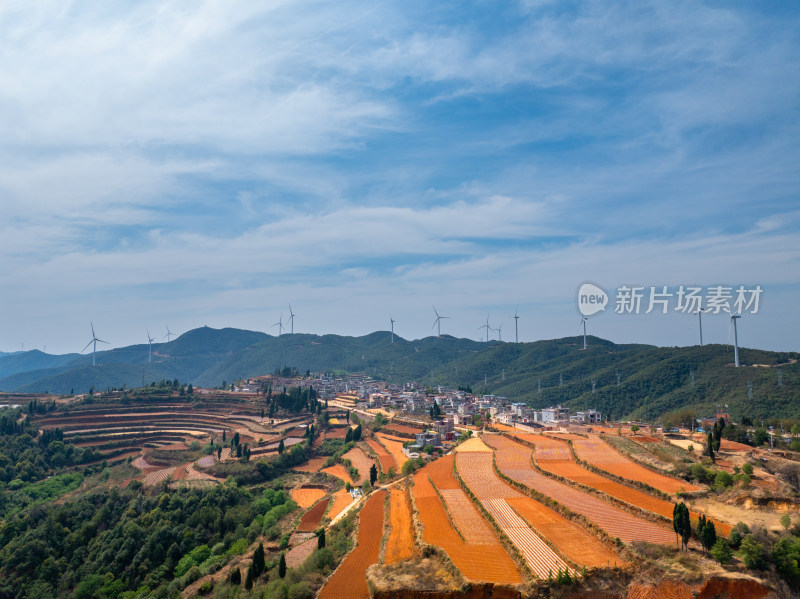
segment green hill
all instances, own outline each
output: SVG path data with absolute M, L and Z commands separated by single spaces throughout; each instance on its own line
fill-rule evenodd
M 153 345 L 153 363 L 147 363 L 147 345 L 142 344 L 97 353 L 97 366 L 91 366 L 91 355 L 65 356 L 51 368 L 32 368 L 0 379 L 0 389 L 19 392 L 86 392 L 90 388 L 131 387 L 163 379 L 175 379 L 203 386 L 216 386 L 224 382 L 269 373 L 288 365 L 300 370 L 361 372 L 394 382 L 418 381 L 426 385 L 471 386 L 475 394 L 492 393 L 539 408 L 559 403 L 575 408 L 594 408 L 613 418 L 652 419 L 690 407 L 700 415 L 711 414 L 717 405 L 728 405 L 735 418 L 800 418 L 800 353 L 772 352 L 744 348 L 740 352 L 742 368 L 733 368 L 731 347 L 720 345 L 663 348 L 646 345 L 620 344 L 590 336 L 588 350 L 582 350 L 582 336 L 525 343 L 479 342 L 446 336 L 409 341 L 382 331 L 359 337 L 299 334 L 274 337 L 261 333 L 228 328 L 219 330 L 204 327 L 190 331 L 168 343 Z M 30 356 L 28 364 L 39 365 L 41 356 Z M 1 357 L 1 362 L 33 352 Z

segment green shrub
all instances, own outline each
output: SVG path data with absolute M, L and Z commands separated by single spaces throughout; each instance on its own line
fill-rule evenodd
M 710 551 L 712 557 L 719 563 L 723 565 L 729 562 L 732 557 L 732 551 L 727 541 L 722 538 L 718 538 Z
M 750 476 L 752 476 L 753 472 L 753 468 L 752 464 L 748 463 L 745 463 L 742 467 L 742 472 Z
M 800 538 L 790 535 L 781 538 L 773 547 L 771 554 L 772 561 L 774 562 L 776 570 L 793 589 L 797 590 L 800 586 L 800 568 L 797 563 L 800 563 Z
M 301 581 L 290 586 L 288 589 L 287 599 L 313 599 L 314 593 L 308 583 L 304 581 Z
M 758 541 L 754 536 L 748 534 L 742 541 L 739 550 L 739 555 L 748 569 L 761 570 L 766 566 L 765 551 L 763 544 Z
M 715 474 L 713 486 L 716 491 L 722 491 L 729 487 L 733 484 L 733 479 L 732 475 L 725 471 L 720 471 Z
M 213 583 L 210 581 L 206 581 L 202 583 L 202 584 L 199 588 L 199 593 L 202 595 L 208 594 L 213 588 Z

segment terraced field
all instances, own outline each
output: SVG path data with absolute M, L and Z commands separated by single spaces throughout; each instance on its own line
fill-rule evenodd
M 619 537 L 623 542 L 644 541 L 665 544 L 674 542 L 674 532 L 670 529 L 632 515 L 589 494 L 541 474 L 534 469 L 530 461 L 531 449 L 504 437 L 497 435 L 484 435 L 485 442 L 494 449 L 497 466 L 501 472 L 510 478 L 542 494 L 552 498 L 574 512 L 583 515 L 613 537 Z
M 343 488 L 333 494 L 332 499 L 333 501 L 327 517 L 331 520 L 335 518 L 354 501 L 351 495 Z
M 366 442 L 371 449 L 375 452 L 378 458 L 380 466 L 382 472 L 387 473 L 392 467 L 396 472 L 398 468 L 397 462 L 381 443 L 373 439 L 367 439 Z
M 414 476 L 414 484 L 412 491 L 420 522 L 423 528 L 423 542 L 442 548 L 465 577 L 470 580 L 500 584 L 517 584 L 522 582 L 522 577 L 511 558 L 496 538 L 490 543 L 477 545 L 465 542 L 459 535 L 450 523 L 447 512 L 438 497 L 429 477 L 435 464 L 436 468 L 431 477 L 436 480 L 439 489 L 447 487 L 447 475 L 452 478 L 453 456 L 446 456 L 420 469 Z M 443 481 L 438 479 L 440 474 L 444 474 Z M 491 561 L 487 561 L 487 556 L 491 556 Z
M 404 440 L 386 435 L 378 432 L 375 436 L 386 449 L 388 453 L 390 453 L 397 463 L 399 470 L 409 458 L 402 452 L 402 445 Z
M 506 500 L 514 498 L 525 498 L 522 494 L 500 480 L 493 471 L 491 452 L 458 452 L 456 462 L 459 473 L 466 484 L 523 556 L 532 572 L 541 578 L 546 578 L 548 574 L 561 570 L 570 570 L 569 565 L 531 529 L 529 525 L 516 514 Z
M 696 485 L 677 479 L 656 473 L 638 464 L 614 450 L 597 435 L 591 435 L 587 438 L 575 436 L 571 439 L 577 456 L 582 460 L 602 470 L 629 480 L 639 481 L 671 495 L 678 491 L 691 492 L 701 490 Z
M 521 434 L 516 436 L 521 439 L 534 443 L 536 447 L 534 457 L 537 465 L 544 470 L 576 482 L 599 490 L 622 501 L 650 512 L 671 518 L 673 509 L 672 503 L 627 486 L 595 473 L 579 465 L 574 459 L 566 441 L 543 435 Z
M 370 469 L 375 462 L 365 454 L 363 450 L 358 447 L 355 447 L 343 455 L 343 458 L 349 459 L 354 467 L 359 471 L 359 479 L 353 482 L 359 483 L 364 480 L 369 480 L 370 474 Z
M 307 508 L 311 506 L 327 494 L 324 489 L 314 488 L 298 487 L 290 491 L 291 498 L 302 508 Z
M 359 526 L 357 546 L 345 559 L 319 592 L 318 599 L 370 599 L 370 595 L 366 581 L 366 570 L 369 566 L 378 562 L 380 546 L 383 529 L 385 491 L 378 491 L 369 498 L 359 514 Z
M 311 532 L 317 529 L 328 506 L 330 500 L 326 498 L 319 501 L 309 510 L 302 516 L 296 530 L 299 532 Z
M 387 541 L 384 558 L 384 564 L 392 564 L 412 557 L 414 548 L 414 533 L 412 527 L 411 513 L 409 503 L 409 496 L 408 491 L 393 488 L 390 493 L 390 523 L 391 531 Z

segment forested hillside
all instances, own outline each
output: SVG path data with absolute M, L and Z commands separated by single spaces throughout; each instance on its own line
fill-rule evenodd
M 298 334 L 275 337 L 256 332 L 205 327 L 188 332 L 169 343 L 155 344 L 152 363 L 148 363 L 146 344 L 97 353 L 97 366 L 92 366 L 89 354 L 46 369 L 19 371 L 20 364 L 42 364 L 42 356 L 24 358 L 29 352 L 0 356 L 0 372 L 15 372 L 0 380 L 0 389 L 8 391 L 65 393 L 138 386 L 151 381 L 176 379 L 202 386 L 218 386 L 221 382 L 270 373 L 290 364 L 302 371 L 364 372 L 374 377 L 400 383 L 414 380 L 427 385 L 470 386 L 475 392 L 497 394 L 538 407 L 561 403 L 576 408 L 594 407 L 612 418 L 652 419 L 691 406 L 701 415 L 710 414 L 717 405 L 728 404 L 735 416 L 800 418 L 800 379 L 797 353 L 741 349 L 741 368 L 734 368 L 732 347 L 720 345 L 662 348 L 645 345 L 617 344 L 591 336 L 585 352 L 580 337 L 522 343 L 482 342 L 445 336 L 409 341 L 395 335 L 393 344 L 389 332 L 376 332 L 362 337 Z M 60 363 L 52 357 L 49 364 Z

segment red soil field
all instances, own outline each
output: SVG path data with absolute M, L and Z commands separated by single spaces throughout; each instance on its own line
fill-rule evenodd
M 560 570 L 571 570 L 566 562 L 531 529 L 526 522 L 517 515 L 506 500 L 510 498 L 521 498 L 526 497 L 501 480 L 493 471 L 492 453 L 483 452 L 458 452 L 456 459 L 456 464 L 462 479 L 523 556 L 532 572 L 540 578 L 546 578 L 548 574 Z M 587 539 L 592 539 L 586 532 Z
M 341 489 L 332 495 L 333 503 L 328 513 L 328 517 L 332 520 L 337 516 L 349 505 L 353 502 L 353 498 L 345 489 Z
M 491 582 L 497 584 L 517 584 L 522 582 L 522 578 L 513 561 L 496 538 L 493 543 L 484 545 L 468 545 L 450 524 L 448 516 L 428 477 L 430 466 L 438 462 L 434 462 L 419 470 L 414 476 L 414 486 L 412 491 L 423 530 L 423 540 L 427 543 L 442 548 L 466 578 L 474 581 Z M 452 470 L 452 456 L 447 456 L 437 461 L 449 460 Z M 487 555 L 491 556 L 491 561 L 487 563 Z
M 187 470 L 185 465 L 181 465 L 175 469 L 172 476 L 172 480 L 182 480 L 186 479 L 187 475 Z
M 609 567 L 617 565 L 622 566 L 625 562 L 621 557 L 589 533 L 585 529 L 529 497 L 508 498 L 506 502 L 533 528 L 555 545 L 560 552 L 575 563 L 589 567 Z
M 322 588 L 317 596 L 320 599 L 370 599 L 370 594 L 366 582 L 366 568 L 378 562 L 380 546 L 383 529 L 385 491 L 379 491 L 372 495 L 361 510 L 359 517 L 358 543 L 356 547 L 346 558 Z
M 369 480 L 371 466 L 375 463 L 371 458 L 369 458 L 359 447 L 355 447 L 342 456 L 342 457 L 350 460 L 352 464 L 359 472 L 359 479 L 354 482 L 359 482 L 365 480 Z
M 497 541 L 494 533 L 470 499 L 462 489 L 441 489 L 440 493 L 455 526 L 468 545 L 483 545 L 492 544 Z
M 408 458 L 402 451 L 402 445 L 405 440 L 378 433 L 376 436 L 386 449 L 394 458 L 398 465 L 398 469 L 401 469 L 407 460 L 408 462 Z
M 411 436 L 410 438 L 414 438 L 416 434 L 422 433 L 424 429 L 412 427 L 400 424 L 391 424 L 386 425 L 383 430 L 389 433 L 398 433 L 402 435 Z
M 632 515 L 589 494 L 541 474 L 534 469 L 530 461 L 531 449 L 502 436 L 492 435 L 484 435 L 483 440 L 494 449 L 497 466 L 508 477 L 536 491 L 554 499 L 575 513 L 581 514 L 611 535 L 627 543 L 638 540 L 667 544 L 674 542 L 674 534 L 672 530 Z
M 571 439 L 576 453 L 580 459 L 593 465 L 602 470 L 629 480 L 639 481 L 671 495 L 678 491 L 693 492 L 701 488 L 687 482 L 656 473 L 638 464 L 619 453 L 603 441 L 596 435 L 590 435 L 588 439 L 576 436 Z
M 390 564 L 410 558 L 413 554 L 414 544 L 408 491 L 392 489 L 390 493 L 390 519 L 391 529 L 385 550 L 384 563 Z
M 295 466 L 289 468 L 294 471 L 305 472 L 317 472 L 321 470 L 327 457 L 316 457 L 318 458 L 313 458 L 302 464 Z
M 330 500 L 326 498 L 319 501 L 309 510 L 302 516 L 299 524 L 296 530 L 299 532 L 311 532 L 317 529 L 322 518 L 328 506 Z
M 290 490 L 290 494 L 291 497 L 300 507 L 307 508 L 313 505 L 320 499 L 326 495 L 326 493 L 323 489 L 313 488 L 306 488 L 301 487 Z
M 387 473 L 390 468 L 398 469 L 397 463 L 392 455 L 388 453 L 386 449 L 377 440 L 369 439 L 365 441 L 373 451 L 377 454 L 382 472 Z
M 573 481 L 599 490 L 611 496 L 647 511 L 671 518 L 673 509 L 672 503 L 619 483 L 584 468 L 574 461 L 568 446 L 566 442 L 543 435 L 519 435 L 520 438 L 533 442 L 536 446 L 534 457 L 538 466 L 544 470 L 556 474 Z M 548 456 L 560 456 L 555 459 Z
M 741 451 L 748 452 L 753 450 L 753 448 L 745 444 L 740 443 L 731 441 L 726 439 L 721 439 L 720 449 L 724 451 L 728 451 L 737 452 Z
M 285 556 L 287 568 L 296 568 L 302 565 L 305 561 L 317 548 L 318 544 L 318 538 L 315 536 L 296 546 L 287 552 Z
M 320 471 L 341 479 L 343 481 L 348 482 L 352 482 L 348 472 L 341 464 L 336 464 L 330 467 L 326 468 Z
M 451 454 L 429 463 L 425 469 L 428 473 L 433 483 L 440 491 L 444 489 L 456 489 L 461 490 L 461 486 L 454 474 L 454 466 L 455 456 Z

